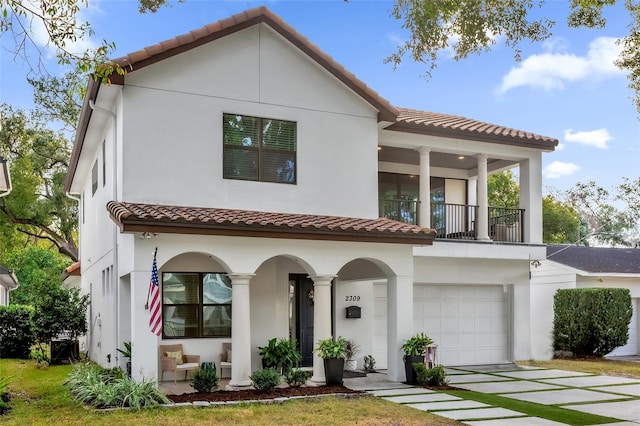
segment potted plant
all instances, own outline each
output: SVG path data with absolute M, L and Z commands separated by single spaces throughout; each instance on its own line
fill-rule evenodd
M 359 352 L 359 346 L 353 340 L 347 339 L 345 345 L 346 353 L 345 370 L 355 371 L 357 367 L 357 361 L 355 357 Z
M 413 368 L 413 363 L 420 362 L 424 363 L 424 357 L 427 345 L 434 343 L 432 339 L 423 333 L 418 333 L 409 339 L 403 344 L 402 349 L 404 351 L 404 355 L 406 382 L 410 384 L 416 384 L 417 380 L 415 372 Z
M 344 362 L 347 355 L 346 350 L 346 340 L 340 336 L 335 339 L 331 338 L 318 341 L 317 345 L 314 351 L 324 362 L 325 376 L 327 385 L 343 385 L 343 378 Z
M 131 365 L 132 345 L 130 341 L 122 343 L 124 344 L 125 349 L 123 349 L 117 348 L 117 351 L 121 353 L 124 357 L 128 359 L 126 363 L 126 370 L 129 377 L 131 376 Z
M 266 346 L 258 348 L 262 357 L 262 361 L 263 369 L 269 368 L 273 368 L 280 372 L 283 375 L 293 368 L 298 366 L 303 357 L 297 347 L 297 343 L 295 339 L 273 338 L 268 341 Z

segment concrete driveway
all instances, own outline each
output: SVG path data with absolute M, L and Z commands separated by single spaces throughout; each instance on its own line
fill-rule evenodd
M 513 425 L 568 425 L 577 416 L 583 424 L 640 425 L 640 380 L 567 371 L 518 366 L 514 364 L 471 367 L 447 368 L 449 384 L 458 388 L 496 396 L 501 398 L 465 398 L 459 393 L 455 396 L 446 393 L 387 381 L 384 373 L 369 373 L 366 378 L 345 379 L 345 385 L 353 389 L 364 390 L 377 397 L 441 416 L 459 420 L 465 424 L 482 426 Z M 514 409 L 514 405 L 523 411 L 536 412 L 536 417 Z M 492 403 L 480 402 L 475 399 L 491 400 Z M 566 418 L 568 422 L 557 421 Z

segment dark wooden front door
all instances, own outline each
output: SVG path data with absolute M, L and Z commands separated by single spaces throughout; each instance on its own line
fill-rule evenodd
M 301 363 L 302 367 L 309 367 L 313 365 L 314 327 L 314 322 L 313 285 L 313 281 L 305 275 L 299 274 L 292 274 L 289 278 L 295 282 L 296 306 L 296 338 L 299 343 L 303 359 Z

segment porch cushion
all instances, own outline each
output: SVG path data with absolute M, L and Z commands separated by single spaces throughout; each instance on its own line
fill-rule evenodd
M 176 363 L 177 365 L 181 365 L 184 363 L 183 358 L 182 351 L 178 351 L 174 352 L 166 352 L 166 356 L 169 358 L 174 358 L 176 359 Z
M 190 370 L 194 370 L 199 368 L 200 367 L 199 363 L 195 363 L 187 362 L 188 363 L 183 363 L 179 365 L 176 366 L 176 371 Z

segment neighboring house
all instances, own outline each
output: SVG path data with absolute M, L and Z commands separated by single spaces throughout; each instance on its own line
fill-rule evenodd
M 10 302 L 10 298 L 9 295 L 10 291 L 15 290 L 19 285 L 18 281 L 16 277 L 13 272 L 5 267 L 0 265 L 0 306 L 8 306 Z
M 62 273 L 62 280 L 64 288 L 82 288 L 81 275 L 81 269 L 80 262 L 75 262 L 66 268 Z
M 640 308 L 640 248 L 607 248 L 561 245 L 548 246 L 546 258 L 540 261 L 540 265 L 532 270 L 531 286 L 533 296 L 532 311 L 536 313 L 536 320 L 533 324 L 532 331 L 533 358 L 538 359 L 549 359 L 553 356 L 552 341 L 553 317 L 553 295 L 560 289 L 595 287 L 626 288 L 631 291 L 633 314 L 629 327 L 629 339 L 627 344 L 613 351 L 609 356 L 638 355 L 640 351 L 638 312 Z
M 322 362 L 311 353 L 316 341 L 334 334 L 354 339 L 361 347 L 361 355 L 373 354 L 379 368 L 386 368 L 390 380 L 404 380 L 400 345 L 415 332 L 426 331 L 439 345 L 439 361 L 449 365 L 494 363 L 531 358 L 530 259 L 543 258 L 541 207 L 541 155 L 557 146 L 556 139 L 455 116 L 396 108 L 266 8 L 253 9 L 117 59 L 127 75 L 112 75 L 110 84 L 89 81 L 65 187 L 67 191 L 80 197 L 80 250 L 82 290 L 91 294 L 89 345 L 90 357 L 104 366 L 124 341 L 132 341 L 134 377 L 159 378 L 159 344 L 182 343 L 186 353 L 201 355 L 203 361 L 219 362 L 223 343 L 233 343 L 231 385 L 249 385 L 249 375 L 260 366 L 259 349 L 272 337 L 297 337 L 307 366 L 314 368 L 312 380 L 324 381 Z M 520 209 L 487 206 L 487 174 L 519 166 Z M 157 337 L 149 331 L 147 303 L 153 253 L 156 248 L 163 307 L 163 336 Z M 346 307 L 361 307 L 361 318 L 346 318 Z

